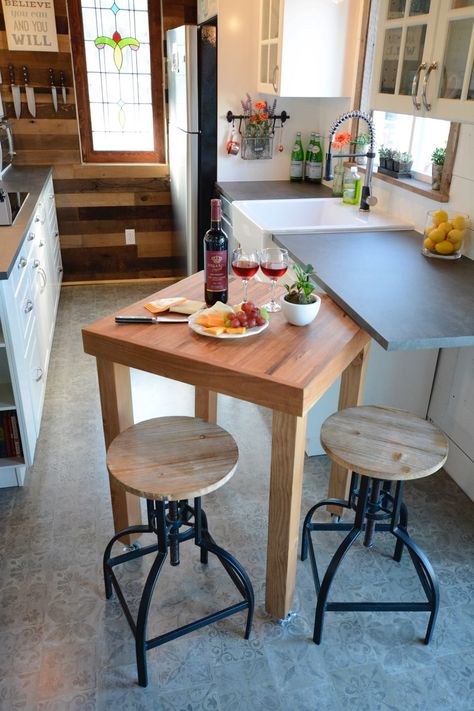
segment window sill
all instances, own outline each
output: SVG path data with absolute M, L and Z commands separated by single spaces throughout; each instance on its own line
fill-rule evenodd
M 438 202 L 446 203 L 449 202 L 449 193 L 442 191 L 435 191 L 430 188 L 428 183 L 412 178 L 396 178 L 373 171 L 373 178 L 396 186 L 400 188 L 423 196 Z M 358 166 L 358 172 L 365 174 L 365 168 Z M 356 165 L 354 164 L 346 164 L 349 165 Z

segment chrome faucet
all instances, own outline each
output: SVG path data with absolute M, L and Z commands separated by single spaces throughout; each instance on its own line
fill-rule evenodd
M 370 140 L 369 148 L 367 153 L 358 153 L 338 154 L 337 158 L 344 158 L 367 157 L 367 165 L 365 174 L 365 178 L 361 193 L 361 200 L 359 209 L 362 211 L 369 211 L 371 205 L 375 205 L 378 199 L 371 195 L 371 188 L 373 168 L 373 164 L 375 157 L 375 130 L 372 118 L 368 115 L 358 110 L 353 110 L 341 115 L 331 126 L 329 130 L 329 142 L 328 151 L 326 155 L 326 166 L 324 180 L 333 180 L 332 167 L 332 160 L 331 145 L 337 128 L 345 121 L 352 118 L 357 118 L 362 119 L 367 123 L 369 132 Z

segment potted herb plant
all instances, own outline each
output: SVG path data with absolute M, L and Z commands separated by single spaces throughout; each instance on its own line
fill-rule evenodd
M 386 166 L 387 170 L 393 171 L 394 169 L 394 162 L 393 157 L 395 152 L 394 149 L 387 148 L 386 151 Z
M 355 153 L 367 153 L 370 143 L 370 134 L 367 132 L 362 132 L 357 135 L 356 141 L 355 139 L 354 143 Z M 359 157 L 355 159 L 358 165 L 366 165 L 367 159 L 366 157 Z
M 378 151 L 379 155 L 379 166 L 382 168 L 386 169 L 387 167 L 386 160 L 387 162 L 387 155 L 388 149 L 383 145 L 381 145 Z
M 303 326 L 308 324 L 314 320 L 320 308 L 321 300 L 317 294 L 313 293 L 314 287 L 310 280 L 310 276 L 313 271 L 312 265 L 308 264 L 304 268 L 295 263 L 294 268 L 296 278 L 293 284 L 285 286 L 287 293 L 282 296 L 281 301 L 283 314 L 288 322 L 297 326 Z
M 441 181 L 443 168 L 446 156 L 446 148 L 438 147 L 433 152 L 431 157 L 432 163 L 432 190 L 440 190 L 441 186 Z
M 409 173 L 411 170 L 413 162 L 413 159 L 411 154 L 407 152 L 402 152 L 399 156 L 399 173 Z

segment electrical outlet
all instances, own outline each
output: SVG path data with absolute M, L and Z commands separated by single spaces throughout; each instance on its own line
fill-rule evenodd
M 132 245 L 136 244 L 135 233 L 135 229 L 125 229 L 125 243 L 128 245 Z

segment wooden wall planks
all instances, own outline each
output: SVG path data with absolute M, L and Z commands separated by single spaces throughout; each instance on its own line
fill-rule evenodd
M 66 0 L 55 0 L 59 53 L 13 52 L 8 51 L 3 14 L 0 9 L 0 69 L 3 78 L 2 95 L 7 116 L 11 122 L 17 152 L 15 165 L 52 165 L 57 207 L 65 281 L 84 281 L 182 276 L 183 267 L 174 251 L 174 228 L 169 186 L 168 166 L 164 165 L 82 165 L 74 93 L 72 86 L 72 69 L 66 5 Z M 30 83 L 35 89 L 37 115 L 34 119 L 28 114 L 25 92 L 21 90 L 22 110 L 20 119 L 15 118 L 8 78 L 9 63 L 15 65 L 17 82 L 20 83 L 20 67 L 24 64 L 29 67 Z M 196 22 L 196 0 L 163 0 L 163 32 L 183 24 Z M 54 112 L 48 78 L 48 67 L 54 68 L 58 82 L 60 69 L 65 72 L 68 89 L 66 106 L 58 90 L 58 113 Z M 135 228 L 136 245 L 125 245 L 124 228 Z

